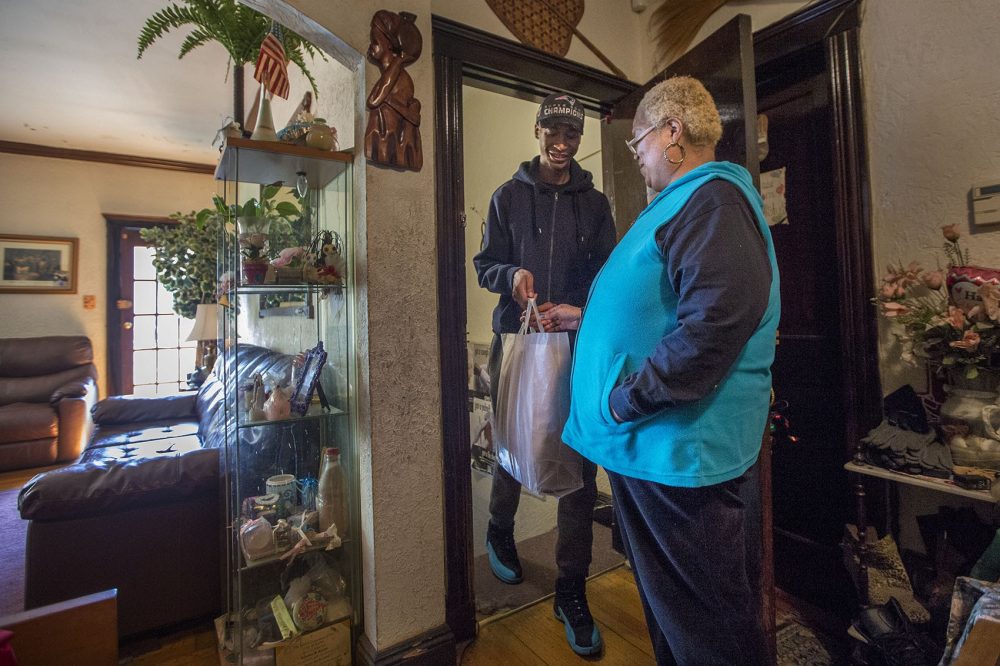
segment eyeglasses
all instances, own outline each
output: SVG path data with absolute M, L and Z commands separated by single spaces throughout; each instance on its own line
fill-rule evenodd
M 658 126 L 652 125 L 637 136 L 625 142 L 627 147 L 635 159 L 638 157 L 636 147 L 639 143 L 644 138 Z

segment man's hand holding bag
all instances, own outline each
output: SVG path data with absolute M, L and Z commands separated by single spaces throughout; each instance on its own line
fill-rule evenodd
M 579 454 L 561 441 L 561 434 L 569 413 L 571 356 L 568 332 L 542 333 L 536 304 L 533 298 L 528 304 L 523 323 L 518 334 L 502 334 L 503 354 L 496 399 L 496 413 L 494 419 L 494 441 L 498 461 L 523 487 L 536 494 L 561 497 L 582 487 L 582 460 Z M 531 321 L 536 321 L 538 332 L 531 330 Z

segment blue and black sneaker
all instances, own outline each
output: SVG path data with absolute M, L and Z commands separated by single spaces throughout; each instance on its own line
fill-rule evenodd
M 568 643 L 575 653 L 582 656 L 596 655 L 603 649 L 603 643 L 600 632 L 590 612 L 586 597 L 585 578 L 558 578 L 556 582 L 556 590 L 554 604 L 554 614 L 557 619 L 563 622 Z
M 513 535 L 513 529 L 503 530 L 495 528 L 491 522 L 488 526 L 486 543 L 490 566 L 493 573 L 500 581 L 509 584 L 517 584 L 522 582 L 523 578 L 522 568 L 518 556 Z

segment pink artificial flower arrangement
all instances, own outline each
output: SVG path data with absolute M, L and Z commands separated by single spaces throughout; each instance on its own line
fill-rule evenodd
M 916 263 L 890 265 L 873 300 L 879 307 L 879 313 L 890 322 L 893 334 L 902 347 L 901 356 L 906 361 L 914 365 L 919 358 L 932 365 L 935 370 L 971 380 L 977 378 L 981 371 L 1000 369 L 1000 271 L 969 266 L 969 253 L 960 247 L 961 234 L 956 224 L 943 226 L 944 249 L 948 262 L 946 269 L 924 270 Z

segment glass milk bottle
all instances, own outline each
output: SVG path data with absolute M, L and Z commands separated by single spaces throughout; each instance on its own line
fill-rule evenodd
M 319 531 L 325 531 L 332 524 L 336 525 L 338 535 L 343 536 L 347 533 L 347 514 L 345 505 L 344 476 L 340 460 L 340 453 L 339 448 L 327 448 L 325 451 L 318 483 L 316 503 L 319 520 Z

